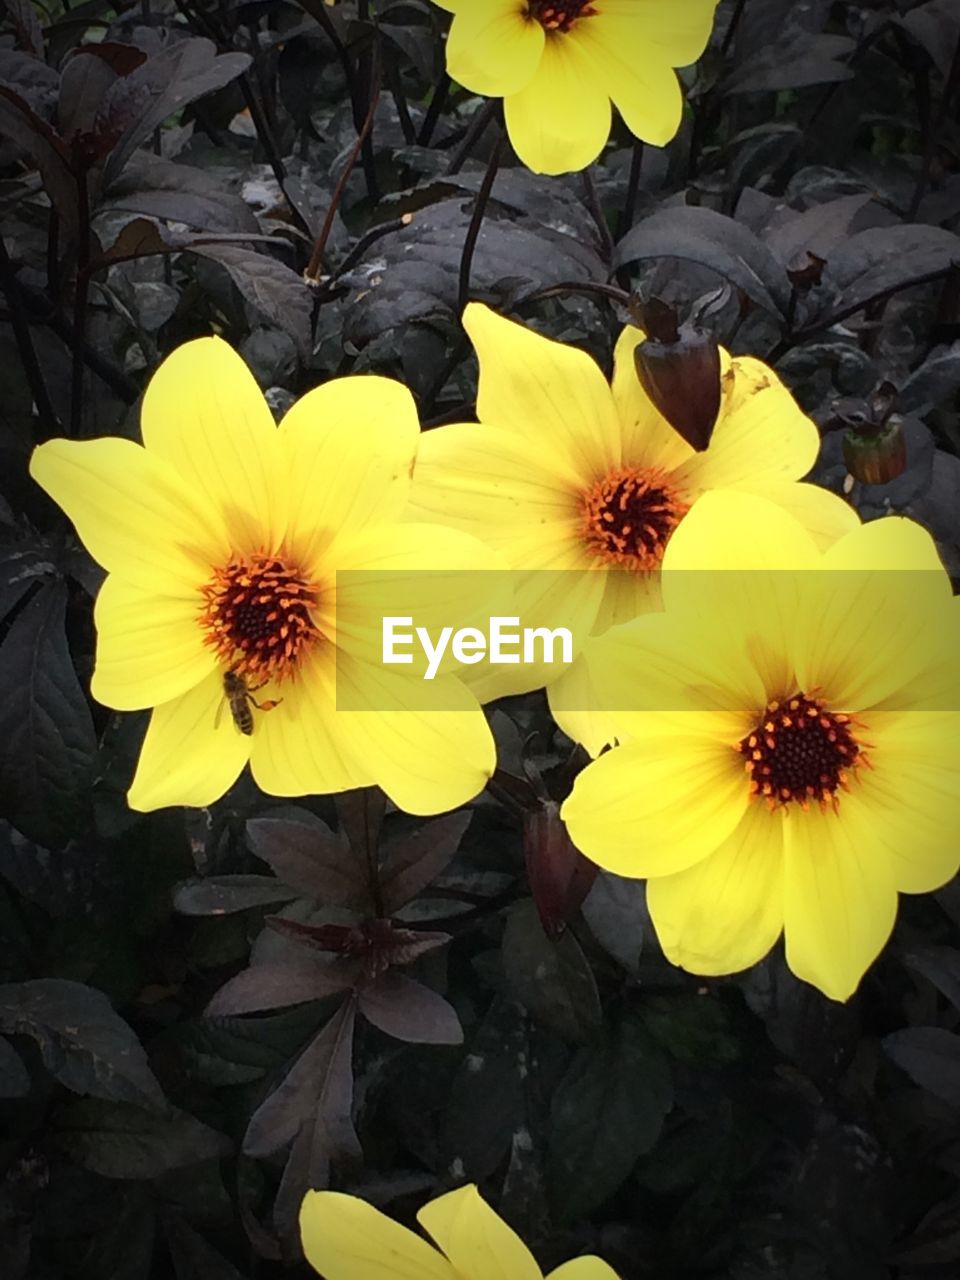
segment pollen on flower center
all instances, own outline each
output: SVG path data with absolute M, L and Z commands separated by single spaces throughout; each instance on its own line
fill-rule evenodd
M 838 790 L 848 790 L 848 771 L 869 763 L 863 748 L 854 735 L 854 723 L 848 715 L 831 712 L 816 700 L 799 693 L 787 699 L 769 701 L 760 724 L 738 743 L 738 751 L 747 758 L 745 767 L 750 776 L 752 794 L 765 798 L 770 809 L 796 801 L 806 811 L 812 799 L 824 810 L 829 804 L 836 812 L 839 807 Z
M 298 568 L 278 556 L 258 555 L 233 560 L 217 570 L 203 591 L 204 603 L 198 620 L 206 634 L 204 642 L 214 648 L 222 662 L 232 671 L 254 682 L 285 679 L 294 672 L 305 651 L 320 635 L 310 613 L 317 602 L 317 591 Z
M 624 467 L 612 472 L 584 492 L 581 533 L 588 547 L 605 563 L 650 572 L 658 568 L 669 538 L 689 508 L 689 504 L 661 469 Z
M 528 0 L 527 16 L 538 21 L 547 32 L 569 32 L 578 19 L 596 15 L 596 8 L 587 0 Z

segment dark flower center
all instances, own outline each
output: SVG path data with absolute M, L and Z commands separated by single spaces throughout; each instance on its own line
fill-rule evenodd
M 204 603 L 200 616 L 201 627 L 206 631 L 205 643 L 213 647 L 222 661 L 237 675 L 255 681 L 280 680 L 294 671 L 305 650 L 320 635 L 312 619 L 311 610 L 316 604 L 316 590 L 298 569 L 277 556 L 256 555 L 243 559 L 235 559 L 216 571 L 212 580 L 203 590 Z
M 578 19 L 596 15 L 596 8 L 587 0 L 528 0 L 527 16 L 537 20 L 547 32 L 569 32 Z
M 625 467 L 610 473 L 584 493 L 582 535 L 589 548 L 605 563 L 645 571 L 657 570 L 670 536 L 690 507 L 662 470 Z
M 788 699 L 770 701 L 758 726 L 738 743 L 738 749 L 746 758 L 746 769 L 750 776 L 752 794 L 763 797 L 771 810 L 794 801 L 806 810 L 813 800 L 824 810 L 828 804 L 836 810 L 839 804 L 838 789 L 848 790 L 848 770 L 869 763 L 853 732 L 854 723 L 848 715 L 829 711 L 816 700 L 799 693 Z

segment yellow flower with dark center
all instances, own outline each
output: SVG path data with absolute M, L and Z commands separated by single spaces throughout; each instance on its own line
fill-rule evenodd
M 814 485 L 797 483 L 817 459 L 820 435 L 770 369 L 754 358 L 721 356 L 721 408 L 708 449 L 696 452 L 655 409 L 637 378 L 633 352 L 644 335 L 628 325 L 616 345 L 612 386 L 587 353 L 544 337 L 473 302 L 465 309 L 464 322 L 481 364 L 476 410 L 481 424 L 450 424 L 425 433 L 418 451 L 412 499 L 414 513 L 460 527 L 491 544 L 517 572 L 517 613 L 540 626 L 574 626 L 584 636 L 660 607 L 659 566 L 670 539 L 699 496 L 718 488 L 761 494 L 797 516 L 824 546 L 859 524 L 856 515 L 843 501 Z M 589 695 L 581 663 L 568 669 L 530 664 L 520 667 L 472 668 L 464 675 L 484 700 L 548 685 L 552 709 L 562 727 L 597 752 L 608 740 L 603 725 L 588 722 Z
M 557 174 L 580 170 L 598 158 L 611 132 L 611 99 L 634 136 L 661 147 L 677 133 L 684 103 L 674 68 L 692 64 L 700 57 L 710 36 L 717 0 L 436 0 L 440 6 L 454 14 L 445 55 L 450 76 L 474 93 L 503 98 L 507 131 L 519 158 L 534 172 Z
M 223 340 L 207 338 L 182 345 L 163 362 L 147 387 L 142 406 L 143 446 L 121 438 L 48 442 L 33 452 L 31 475 L 69 514 L 88 550 L 109 573 L 96 601 L 97 654 L 91 692 L 105 706 L 123 710 L 154 708 L 129 796 L 131 807 L 144 811 L 171 804 L 206 805 L 227 791 L 249 760 L 256 783 L 273 795 L 330 793 L 377 783 L 401 808 L 424 814 L 454 807 L 481 791 L 494 766 L 494 744 L 478 702 L 450 673 L 417 684 L 416 709 L 410 711 L 404 678 L 379 664 L 370 649 L 376 601 L 366 585 L 399 574 L 411 585 L 410 609 L 439 622 L 441 615 L 469 617 L 475 605 L 472 569 L 491 567 L 487 548 L 455 531 L 403 522 L 420 430 L 410 392 L 388 378 L 361 376 L 335 380 L 308 393 L 289 410 L 279 427 L 246 365 Z
M 306 1261 L 326 1280 L 505 1280 L 544 1280 L 543 1273 L 525 1244 L 482 1198 L 473 1184 L 441 1196 L 423 1207 L 416 1217 L 437 1248 L 358 1198 L 338 1192 L 308 1191 L 301 1208 L 300 1227 Z M 569 1261 L 550 1272 L 546 1280 L 619 1280 L 613 1270 L 597 1256 L 585 1256 Z
M 765 956 L 783 931 L 790 969 L 834 999 L 847 1000 L 886 942 L 894 924 L 899 894 L 933 891 L 956 874 L 960 860 L 960 607 L 928 533 L 912 521 L 894 516 L 862 525 L 822 553 L 796 519 L 756 496 L 716 492 L 699 501 L 669 544 L 662 569 L 664 611 L 613 629 L 587 644 L 583 661 L 619 744 L 582 771 L 560 812 L 576 845 L 593 861 L 623 875 L 648 878 L 648 909 L 668 959 L 697 974 L 714 975 L 741 971 Z

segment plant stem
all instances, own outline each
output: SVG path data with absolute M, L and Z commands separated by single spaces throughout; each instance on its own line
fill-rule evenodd
M 39 422 L 38 443 L 60 432 L 60 424 L 48 393 L 20 296 L 20 285 L 3 238 L 0 235 L 0 286 L 9 306 L 9 317 L 20 357 L 37 411 Z
M 613 237 L 602 207 L 591 171 L 588 167 L 582 171 L 582 177 L 587 206 L 596 225 L 600 238 L 602 255 L 608 265 L 612 258 L 614 250 L 614 244 Z
M 931 171 L 937 143 L 943 125 L 947 117 L 952 99 L 960 82 L 960 35 L 958 37 L 950 69 L 943 90 L 940 106 L 935 119 L 924 131 L 924 145 L 921 169 L 915 187 L 907 216 L 911 220 L 915 218 L 930 181 Z M 929 97 L 929 76 L 925 75 L 923 79 Z M 929 117 L 929 101 L 927 101 L 927 113 Z M 922 95 L 919 99 L 922 107 L 923 101 Z
M 450 79 L 444 69 L 435 87 L 417 139 L 417 145 L 428 146 L 437 123 L 446 103 L 450 87 Z
M 500 102 L 495 99 L 490 99 L 476 112 L 469 125 L 460 146 L 452 158 L 447 171 L 448 175 L 459 172 L 468 156 L 500 108 Z
M 720 51 L 721 57 L 725 57 L 730 49 L 746 4 L 746 0 L 737 0 L 737 4 L 726 31 L 722 42 Z
M 80 167 L 76 174 L 77 192 L 77 256 L 73 318 L 73 363 L 71 385 L 70 436 L 75 439 L 81 435 L 82 429 L 84 361 L 79 349 L 85 342 L 89 279 L 87 272 L 90 256 L 90 221 L 88 175 L 85 167 Z
M 504 139 L 502 132 L 498 137 L 491 153 L 481 185 L 477 195 L 473 213 L 464 242 L 459 269 L 457 310 L 460 317 L 469 299 L 471 270 L 474 255 L 483 219 L 499 166 Z
M 366 118 L 333 193 L 323 224 L 317 237 L 311 257 L 304 275 L 309 280 L 316 281 L 321 273 L 327 241 L 331 232 L 334 218 L 342 200 L 346 185 L 372 129 L 380 94 L 379 55 L 379 46 L 377 46 L 374 62 L 375 80 L 375 89 L 370 100 Z

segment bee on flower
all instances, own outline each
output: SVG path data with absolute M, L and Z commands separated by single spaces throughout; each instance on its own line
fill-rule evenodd
M 373 661 L 368 640 L 372 599 L 362 586 L 365 573 L 379 579 L 399 573 L 426 597 L 410 607 L 471 615 L 476 587 L 468 570 L 489 567 L 490 553 L 479 543 L 454 531 L 403 521 L 420 430 L 412 397 L 402 385 L 376 375 L 336 379 L 302 396 L 277 426 L 252 374 L 228 343 L 204 337 L 180 346 L 159 367 L 145 391 L 141 419 L 143 445 L 117 438 L 48 441 L 31 456 L 31 475 L 71 517 L 82 540 L 108 574 L 96 601 L 97 653 L 91 688 L 96 700 L 117 710 L 153 709 L 128 800 L 134 809 L 210 804 L 229 788 L 248 762 L 261 789 L 276 796 L 326 793 L 379 784 L 401 809 L 427 814 L 454 807 L 481 791 L 495 764 L 493 739 L 475 697 L 452 674 L 440 673 L 409 706 L 402 677 Z M 442 594 L 420 570 L 449 571 Z

